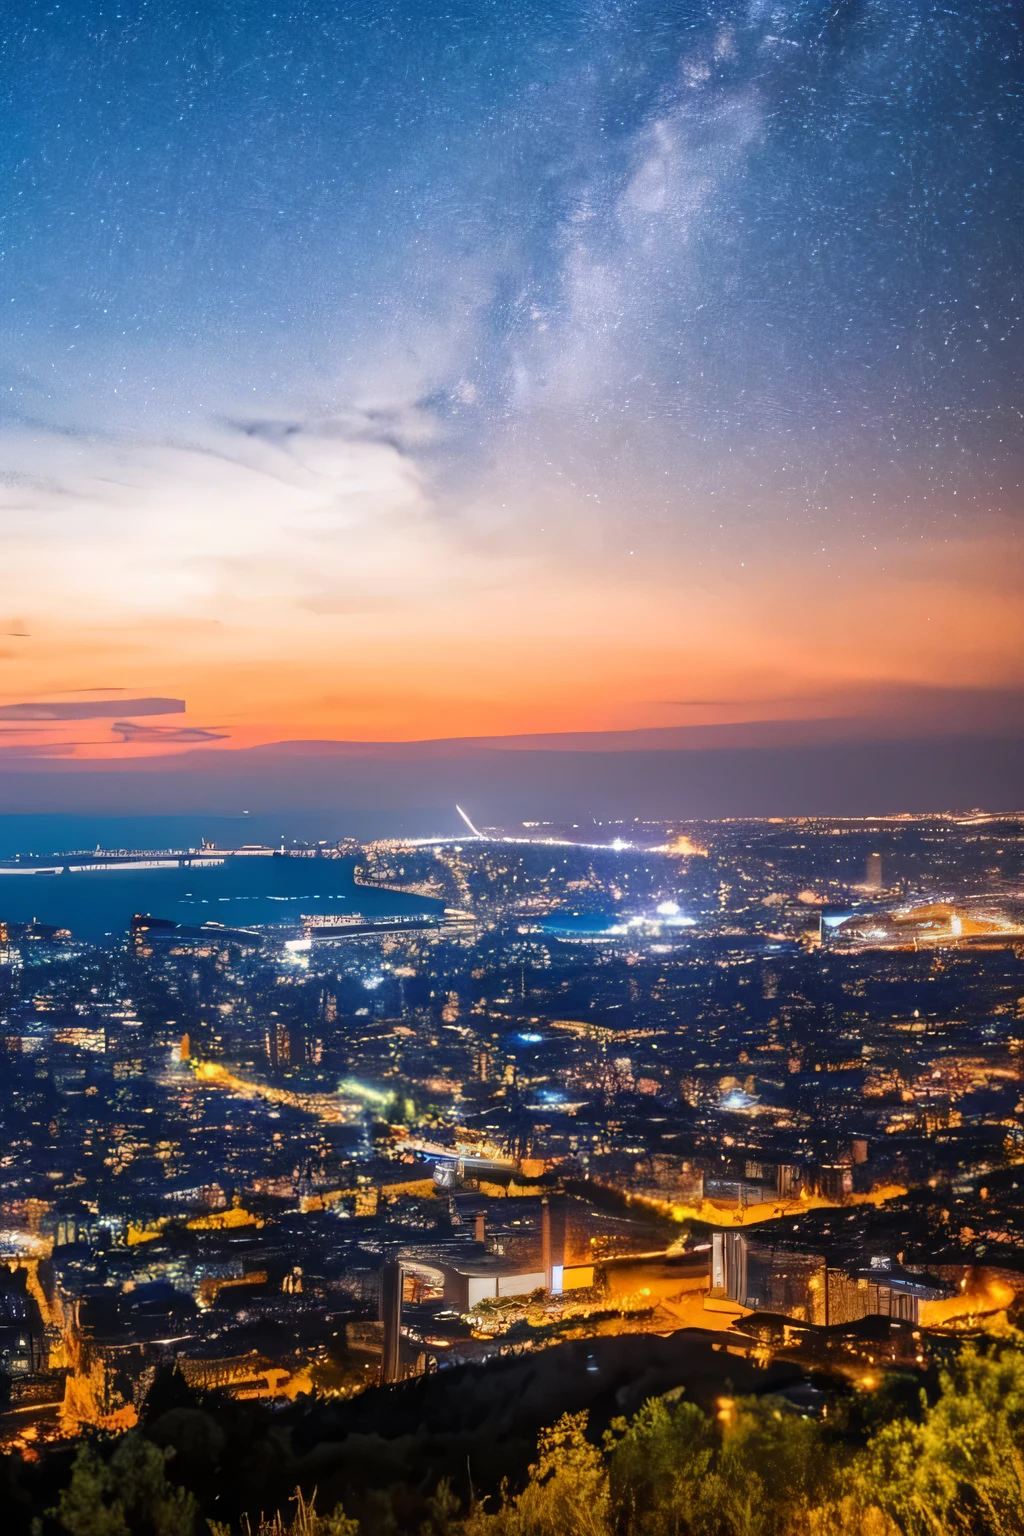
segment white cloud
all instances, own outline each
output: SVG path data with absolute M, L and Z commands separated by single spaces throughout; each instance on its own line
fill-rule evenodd
M 5 557 L 0 586 L 0 608 L 28 610 L 31 620 L 108 626 L 165 618 L 229 623 L 260 610 L 269 629 L 284 610 L 305 608 L 322 611 L 434 600 L 457 582 L 482 578 L 479 558 L 460 552 L 447 528 L 434 517 L 430 490 L 416 461 L 390 442 L 375 440 L 373 423 L 315 423 L 261 422 L 242 428 L 211 428 L 193 443 L 161 443 L 37 432 L 7 433 L 1 445 L 10 473 L 0 495 L 0 525 Z

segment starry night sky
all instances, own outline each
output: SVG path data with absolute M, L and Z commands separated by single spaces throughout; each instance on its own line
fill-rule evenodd
M 1024 112 L 1021 10 L 1015 4 L 880 0 L 410 4 L 24 3 L 4 23 L 3 164 L 4 351 L 0 702 L 79 701 L 72 722 L 4 726 L 7 749 L 99 755 L 316 737 L 377 739 L 686 725 L 870 712 L 923 689 L 1017 689 L 1024 669 L 1020 563 Z M 185 715 L 163 718 L 152 700 L 183 699 Z

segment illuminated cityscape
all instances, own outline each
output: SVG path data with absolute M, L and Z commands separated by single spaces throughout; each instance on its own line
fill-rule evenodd
M 19 0 L 0 19 L 3 321 L 0 433 L 0 1536 L 1021 1536 L 1024 1531 L 1024 219 L 1024 9 L 1007 0 Z
M 66 928 L 8 920 L 0 929 L 3 1067 L 4 1445 L 24 1453 L 92 1426 L 119 1431 L 136 1424 L 157 1375 L 172 1367 L 192 1388 L 274 1403 L 351 1398 L 368 1388 L 586 1338 L 721 1334 L 737 1357 L 794 1359 L 808 1369 L 843 1344 L 831 1367 L 854 1382 L 871 1370 L 882 1319 L 892 1358 L 922 1364 L 946 1339 L 1024 1306 L 1024 1082 L 1024 818 L 972 815 L 488 828 L 456 840 L 22 857 L 0 865 L 0 899 L 31 881 L 105 881 L 145 869 L 148 895 L 184 859 L 206 872 L 245 859 L 254 880 L 267 861 L 332 861 L 351 879 L 353 902 L 379 892 L 421 904 L 417 913 L 308 913 L 295 923 L 232 927 L 129 913 L 119 936 L 88 943 Z

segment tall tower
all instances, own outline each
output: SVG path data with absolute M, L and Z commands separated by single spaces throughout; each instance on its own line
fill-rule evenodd
M 381 1274 L 380 1303 L 380 1315 L 383 1326 L 381 1377 L 382 1384 L 394 1383 L 400 1379 L 401 1361 L 401 1322 L 404 1280 L 403 1266 L 399 1260 L 392 1260 L 383 1267 Z
M 883 886 L 883 879 L 882 856 L 880 852 L 870 852 L 866 860 L 864 885 L 867 889 L 875 891 L 881 890 Z
M 565 1262 L 566 1213 L 564 1204 L 559 1200 L 553 1204 L 546 1195 L 542 1200 L 541 1213 L 541 1264 L 545 1277 L 544 1286 L 552 1294 L 562 1294 Z

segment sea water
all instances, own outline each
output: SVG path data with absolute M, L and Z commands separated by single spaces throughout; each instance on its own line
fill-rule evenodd
M 69 928 L 75 937 L 94 942 L 125 934 L 133 913 L 145 913 L 191 925 L 214 921 L 228 927 L 243 928 L 253 924 L 295 924 L 303 914 L 362 914 L 370 917 L 438 912 L 443 904 L 384 890 L 357 886 L 354 879 L 355 860 L 345 858 L 258 857 L 228 858 L 223 865 L 199 869 L 111 870 L 41 875 L 0 876 L 0 921 L 24 922 L 30 920 Z

